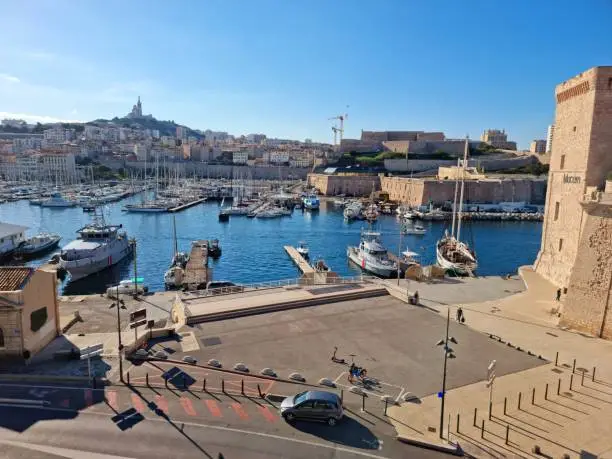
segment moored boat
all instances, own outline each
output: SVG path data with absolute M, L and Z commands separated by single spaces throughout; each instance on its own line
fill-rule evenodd
M 56 234 L 46 233 L 43 232 L 26 240 L 19 246 L 15 252 L 15 257 L 32 257 L 52 249 L 57 246 L 62 237 Z
M 347 249 L 347 255 L 349 259 L 363 270 L 369 272 L 378 276 L 388 278 L 397 275 L 397 263 L 389 258 L 387 250 L 381 243 L 380 239 L 381 233 L 373 231 L 363 231 L 361 235 L 361 239 L 358 247 L 350 246 Z

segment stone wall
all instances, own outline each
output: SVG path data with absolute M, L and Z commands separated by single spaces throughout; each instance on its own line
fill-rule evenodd
M 21 340 L 20 311 L 10 306 L 4 306 L 0 304 L 0 325 L 4 338 L 4 347 L 0 349 L 0 359 L 7 358 L 22 358 Z
M 612 282 L 612 206 L 603 204 L 585 204 L 585 216 L 580 240 L 578 244 L 577 254 L 570 278 L 567 295 L 564 302 L 561 324 L 593 335 L 612 340 Z
M 324 195 L 331 196 L 343 194 L 350 196 L 368 196 L 374 191 L 380 191 L 380 177 L 377 175 L 338 175 L 316 174 L 308 174 L 308 185 L 315 188 Z
M 56 273 L 48 271 L 36 270 L 23 290 L 22 330 L 24 349 L 29 350 L 32 356 L 34 355 L 58 335 L 59 331 L 59 319 L 58 315 L 56 281 Z M 31 313 L 43 307 L 47 309 L 47 321 L 41 328 L 36 331 L 32 331 L 31 326 Z
M 509 155 L 497 155 L 493 156 L 472 158 L 468 160 L 468 166 L 482 168 L 485 172 L 498 171 L 521 167 L 538 162 L 537 156 L 531 155 L 516 157 L 509 157 Z M 408 162 L 404 159 L 388 159 L 383 162 L 386 170 L 392 172 L 419 172 L 436 169 L 442 166 L 450 166 L 457 165 L 457 160 L 436 160 L 418 159 L 418 155 L 416 159 L 409 158 Z

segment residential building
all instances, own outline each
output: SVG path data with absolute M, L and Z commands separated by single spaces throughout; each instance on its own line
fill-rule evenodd
M 33 137 L 14 138 L 12 144 L 12 150 L 14 154 L 19 154 L 27 150 L 39 150 L 42 146 L 42 136 L 31 136 Z
M 176 129 L 176 138 L 182 140 L 183 140 L 187 139 L 188 135 L 188 128 L 187 128 L 183 126 L 177 126 Z
M 246 141 L 249 143 L 259 144 L 266 140 L 266 135 L 264 134 L 248 134 L 246 137 Z
M 27 227 L 13 224 L 0 222 L 0 259 L 14 251 L 25 239 L 25 232 L 28 228 Z
M 232 163 L 235 164 L 247 164 L 248 158 L 248 152 L 246 151 L 234 151 L 232 155 Z
M 149 159 L 149 155 L 150 149 L 148 145 L 141 143 L 136 143 L 133 148 L 133 152 L 137 159 L 137 160 L 142 161 Z
M 295 167 L 304 168 L 311 167 L 313 163 L 312 158 L 306 157 L 302 157 L 304 158 L 298 158 L 290 159 L 289 162 L 290 167 Z
M 163 136 L 160 138 L 162 145 L 166 146 L 170 146 L 172 147 L 176 146 L 176 138 L 172 136 Z
M 43 139 L 47 145 L 57 144 L 73 140 L 75 137 L 75 129 L 66 129 L 60 126 L 49 129 L 43 131 Z
M 612 182 L 605 179 L 612 170 L 612 156 L 610 152 L 612 139 L 612 65 L 592 68 L 558 85 L 555 90 L 556 106 L 554 129 L 554 145 L 551 156 L 541 248 L 534 266 L 538 273 L 560 288 L 564 294 L 559 305 L 562 314 L 560 324 L 578 331 L 612 340 Z
M 75 155 L 71 153 L 55 152 L 43 152 L 40 158 L 41 173 L 52 177 L 57 181 L 64 183 L 74 183 L 77 178 Z
M 536 154 L 542 154 L 546 153 L 546 149 L 547 141 L 544 139 L 536 139 L 531 142 L 530 147 L 530 152 Z
M 288 152 L 284 151 L 268 151 L 263 153 L 263 158 L 264 162 L 269 163 L 278 164 L 289 163 L 289 156 Z
M 495 148 L 501 149 L 512 150 L 516 151 L 517 147 L 516 142 L 508 141 L 507 135 L 504 130 L 493 129 L 489 129 L 484 131 L 480 138 L 481 142 L 483 142 Z
M 48 271 L 26 267 L 0 267 L 0 360 L 29 360 L 61 333 L 57 296 L 57 280 L 55 272 Z
M 546 153 L 550 153 L 552 150 L 555 126 L 556 125 L 552 124 L 550 125 L 549 125 L 547 130 L 546 145 Z

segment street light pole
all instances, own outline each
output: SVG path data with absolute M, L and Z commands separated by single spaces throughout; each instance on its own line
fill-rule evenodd
M 401 218 L 400 216 L 399 235 L 399 245 L 398 249 L 397 270 L 397 284 L 399 287 L 400 283 L 400 262 L 401 258 L 402 242 L 403 231 Z
M 116 298 L 117 320 L 118 345 L 119 370 L 120 374 L 120 381 L 124 383 L 123 376 L 122 350 L 123 348 L 121 338 L 120 310 L 121 306 L 119 295 L 119 284 L 117 284 Z
M 447 308 L 447 316 L 446 333 L 444 341 L 444 354 L 443 377 L 441 397 L 440 421 L 439 434 L 440 439 L 443 439 L 444 414 L 445 402 L 446 378 L 447 369 L 448 349 L 449 334 L 450 312 L 450 308 Z

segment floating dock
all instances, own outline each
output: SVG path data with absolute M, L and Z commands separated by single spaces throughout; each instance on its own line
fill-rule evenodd
M 284 249 L 292 260 L 303 274 L 314 274 L 316 271 L 303 257 L 294 247 L 290 246 L 284 246 Z
M 189 260 L 186 265 L 183 281 L 183 288 L 190 290 L 196 290 L 205 288 L 210 279 L 210 271 L 208 267 L 208 240 L 199 240 L 192 242 L 191 252 Z
M 202 198 L 197 200 L 189 202 L 173 208 L 169 208 L 168 211 L 172 213 L 177 212 L 196 205 L 206 201 L 206 198 Z

